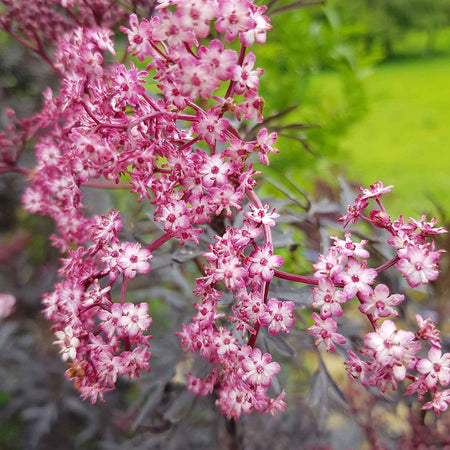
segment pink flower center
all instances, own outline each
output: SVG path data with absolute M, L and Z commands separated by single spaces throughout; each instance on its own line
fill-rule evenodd
M 321 337 L 324 339 L 328 338 L 329 336 L 330 338 L 330 334 L 327 330 L 323 329 L 322 329 L 320 333 Z
M 233 13 L 229 17 L 229 23 L 233 25 L 237 24 L 239 21 L 237 15 Z

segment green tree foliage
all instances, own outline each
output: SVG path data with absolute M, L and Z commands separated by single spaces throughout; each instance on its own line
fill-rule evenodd
M 361 80 L 366 62 L 359 58 L 355 43 L 347 43 L 338 10 L 331 6 L 295 10 L 291 12 L 277 14 L 274 7 L 271 19 L 272 27 L 269 43 L 256 49 L 258 66 L 265 67 L 264 82 L 261 87 L 261 94 L 266 99 L 265 115 L 266 119 L 291 106 L 298 105 L 295 109 L 270 123 L 278 133 L 278 143 L 281 153 L 271 160 L 271 168 L 277 173 L 281 168 L 292 167 L 311 167 L 320 157 L 335 153 L 338 147 L 339 139 L 349 126 L 359 119 L 365 111 L 365 100 Z M 339 74 L 332 80 L 333 88 L 325 95 L 317 80 L 323 81 L 323 72 Z M 277 2 L 277 7 L 288 5 L 290 2 Z M 296 122 L 303 126 L 294 126 Z
M 427 52 L 434 50 L 434 39 L 437 31 L 450 25 L 450 0 L 362 0 L 358 1 L 348 0 L 330 1 L 337 9 L 346 23 L 359 25 L 354 28 L 354 36 L 356 40 L 364 39 L 367 49 L 373 49 L 374 46 L 380 46 L 383 50 L 386 57 L 392 57 L 396 55 L 395 44 L 403 39 L 406 33 L 412 30 L 420 30 L 427 34 L 426 46 L 423 50 Z

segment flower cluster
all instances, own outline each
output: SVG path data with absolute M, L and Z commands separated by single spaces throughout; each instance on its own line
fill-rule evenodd
M 136 273 L 149 273 L 152 253 L 138 243 L 122 242 L 117 238 L 122 226 L 119 214 L 113 210 L 108 216 L 97 216 L 88 231 L 92 240 L 92 245 L 86 249 L 82 247 L 68 251 L 68 257 L 63 259 L 59 273 L 64 276 L 64 280 L 57 284 L 53 292 L 44 296 L 44 313 L 47 319 L 54 321 L 58 345 L 64 361 L 70 361 L 66 374 L 67 378 L 75 380 L 75 384 L 84 398 L 90 397 L 93 403 L 107 391 L 113 389 L 119 375 L 139 376 L 139 370 L 149 370 L 148 360 L 150 356 L 148 339 L 152 336 L 144 335 L 153 321 L 148 314 L 148 303 L 144 302 L 137 304 L 125 302 L 126 292 L 126 280 L 135 277 Z M 110 291 L 119 275 L 123 277 L 120 303 L 114 303 Z M 107 287 L 101 287 L 99 280 L 109 274 L 111 282 Z
M 204 267 L 205 276 L 197 279 L 196 295 L 203 297 L 201 305 L 196 305 L 198 313 L 179 335 L 183 348 L 208 359 L 214 366 L 215 382 L 218 387 L 219 398 L 217 402 L 222 412 L 229 418 L 238 418 L 241 413 L 255 410 L 273 414 L 278 410 L 284 410 L 284 390 L 277 399 L 268 398 L 266 391 L 274 375 L 280 371 L 279 363 L 271 362 L 271 355 L 267 353 L 263 355 L 254 345 L 260 326 L 267 327 L 272 336 L 283 332 L 288 333 L 295 321 L 293 315 L 294 303 L 289 301 L 280 301 L 274 298 L 267 299 L 266 287 L 273 277 L 275 268 L 283 265 L 283 258 L 273 254 L 272 245 L 268 241 L 260 248 L 254 241 L 262 232 L 260 226 L 261 216 L 255 220 L 244 220 L 242 228 L 228 228 L 222 236 L 215 236 L 215 243 L 210 245 L 210 251 L 204 255 L 209 265 Z M 228 318 L 235 326 L 236 331 L 242 331 L 240 338 L 222 326 L 215 325 L 214 321 L 224 315 L 217 313 L 216 305 L 224 294 L 218 288 L 221 283 L 238 298 L 232 309 L 233 315 Z M 190 384 L 188 388 L 199 394 L 210 392 L 206 389 L 197 390 L 199 385 L 207 385 L 212 378 L 211 374 L 204 379 L 195 378 L 195 385 Z M 256 248 L 247 255 L 246 250 L 252 242 Z M 245 338 L 248 333 L 251 337 L 248 345 Z
M 326 255 L 320 255 L 319 260 L 314 266 L 319 287 L 313 288 L 314 298 L 313 307 L 320 308 L 320 317 L 313 312 L 314 325 L 308 330 L 316 339 L 316 346 L 323 342 L 328 350 L 335 351 L 335 344 L 346 344 L 345 338 L 337 332 L 337 322 L 333 317 L 340 317 L 343 313 L 341 305 L 357 296 L 360 312 L 367 316 L 374 330 L 364 337 L 364 346 L 360 351 L 367 359 L 362 361 L 352 350 L 348 351 L 350 357 L 346 364 L 350 378 L 360 378 L 363 385 L 377 386 L 384 392 L 388 386 L 395 390 L 399 381 L 407 379 L 413 380 L 406 391 L 408 395 L 416 392 L 421 401 L 430 389 L 434 399 L 424 405 L 425 409 L 435 408 L 437 415 L 448 407 L 450 390 L 438 391 L 438 385 L 445 387 L 450 383 L 450 354 L 441 355 L 439 334 L 432 324 L 418 316 L 419 331 L 415 333 L 398 329 L 392 320 L 385 320 L 380 326 L 378 321 L 387 317 L 398 317 L 395 307 L 404 302 L 404 295 L 390 293 L 386 284 L 375 284 L 379 273 L 394 265 L 412 288 L 433 280 L 439 275 L 438 262 L 441 251 L 435 251 L 434 241 L 428 241 L 431 235 L 445 232 L 444 228 L 434 228 L 436 218 L 427 223 L 425 215 L 418 221 L 410 218 L 406 223 L 401 215 L 394 223 L 387 213 L 380 199 L 381 195 L 391 190 L 392 186 L 385 187 L 379 181 L 367 189 L 360 188 L 361 192 L 342 220 L 347 224 L 362 219 L 379 228 L 385 229 L 390 235 L 387 242 L 397 249 L 397 256 L 376 269 L 368 267 L 369 252 L 364 247 L 367 241 L 353 242 L 349 230 L 345 234 L 345 240 L 335 238 Z M 422 347 L 421 341 L 430 341 L 428 359 L 417 356 Z M 378 208 L 370 211 L 368 218 L 362 214 L 368 206 L 370 198 L 376 202 Z M 420 375 L 414 376 L 409 371 L 417 371 Z
M 263 102 L 258 93 L 259 78 L 264 70 L 255 67 L 255 55 L 246 48 L 254 43 L 264 44 L 270 25 L 264 9 L 246 0 L 205 1 L 160 2 L 157 15 L 139 20 L 136 14 L 129 15 L 129 27 L 120 27 L 129 39 L 128 52 L 147 64 L 144 71 L 132 64 L 106 64 L 105 52 L 115 55 L 111 24 L 100 14 L 96 23 L 92 23 L 84 16 L 73 26 L 65 24 L 53 41 L 57 44 L 53 66 L 63 80 L 58 94 L 46 90 L 44 107 L 38 117 L 39 125 L 50 130 L 36 145 L 37 166 L 29 175 L 31 184 L 22 197 L 27 211 L 53 217 L 59 231 L 51 240 L 65 255 L 59 272 L 63 279 L 44 299 L 46 317 L 54 321 L 59 346 L 64 360 L 71 361 L 67 376 L 76 380 L 76 387 L 93 401 L 113 387 L 118 375 L 136 376 L 141 369 L 148 369 L 148 337 L 143 334 L 151 323 L 146 304 L 126 303 L 127 280 L 150 270 L 151 252 L 170 238 L 197 243 L 204 224 L 223 212 L 228 216 L 241 209 L 246 195 L 250 196 L 252 209 L 241 228 L 228 229 L 223 236 L 218 236 L 207 257 L 206 277 L 198 280 L 196 294 L 204 298 L 198 314 L 182 333 L 183 345 L 209 359 L 215 365 L 208 386 L 220 384 L 221 408 L 229 418 L 254 409 L 272 413 L 283 408 L 282 396 L 276 400 L 267 398 L 266 390 L 280 367 L 266 354 L 245 343 L 245 333 L 250 332 L 255 341 L 259 327 L 264 326 L 274 335 L 293 326 L 293 303 L 267 299 L 266 288 L 283 259 L 274 255 L 269 232 L 265 230 L 265 244 L 258 246 L 254 242 L 264 229 L 275 224 L 276 213 L 267 211 L 253 192 L 255 171 L 247 159 L 251 153 L 257 153 L 261 162 L 268 165 L 268 155 L 273 152 L 276 135 L 262 128 L 254 141 L 244 141 L 232 124 L 243 119 L 262 121 Z M 117 211 L 101 216 L 84 215 L 83 187 L 117 187 L 138 194 L 138 201 L 150 201 L 154 206 L 154 221 L 160 222 L 165 234 L 147 247 L 138 242 L 120 242 L 119 235 L 122 225 Z M 214 311 L 223 292 L 216 288 L 221 283 L 238 297 L 231 321 L 242 335 L 240 343 L 231 331 L 214 323 L 222 316 Z M 240 40 L 240 52 L 225 48 L 222 39 L 207 39 L 212 25 L 228 42 Z M 163 96 L 158 98 L 145 89 L 151 70 Z M 116 283 L 121 283 L 120 302 L 114 302 L 111 292 Z M 199 99 L 213 99 L 208 110 L 196 105 Z M 225 82 L 228 86 L 223 98 L 215 95 Z M 228 399 L 245 398 L 240 409 Z M 62 6 L 71 10 L 75 2 L 63 2 Z M 109 285 L 102 281 L 107 275 L 110 281 Z

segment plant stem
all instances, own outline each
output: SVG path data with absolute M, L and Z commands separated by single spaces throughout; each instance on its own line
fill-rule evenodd
M 157 239 L 152 243 L 147 246 L 146 249 L 153 251 L 161 246 L 171 238 L 173 237 L 172 234 L 173 233 L 168 232 L 167 233 L 163 235 Z

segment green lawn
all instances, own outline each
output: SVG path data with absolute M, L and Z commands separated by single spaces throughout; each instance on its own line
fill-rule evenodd
M 396 185 L 389 203 L 393 213 L 417 214 L 423 211 L 436 212 L 435 201 L 450 213 L 450 58 L 440 57 L 387 63 L 374 68 L 373 73 L 364 80 L 368 98 L 368 113 L 360 122 L 352 126 L 342 142 L 342 150 L 336 160 L 342 163 L 348 178 L 367 185 L 379 179 L 385 183 Z M 332 95 L 329 88 L 334 85 L 331 75 L 325 75 L 315 81 L 320 84 L 324 83 L 324 95 Z

